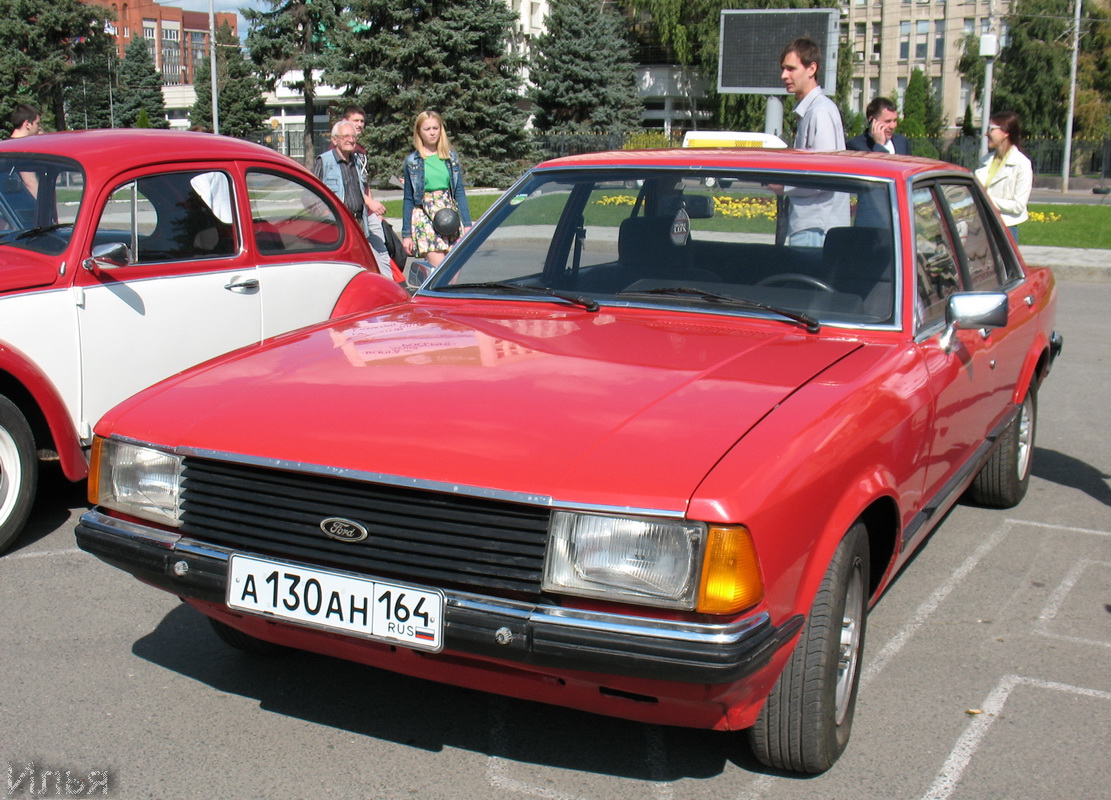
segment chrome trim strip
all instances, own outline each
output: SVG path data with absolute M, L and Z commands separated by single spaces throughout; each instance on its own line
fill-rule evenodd
M 556 509 L 626 516 L 641 516 L 671 519 L 685 519 L 685 510 L 669 510 L 560 501 L 550 496 L 430 480 L 359 470 L 352 470 L 311 463 L 259 457 L 195 447 L 166 447 L 130 437 L 113 434 L 110 439 L 186 457 L 191 456 L 229 463 L 268 468 L 341 479 L 501 501 Z
M 753 631 L 769 623 L 771 618 L 765 611 L 725 623 L 707 623 L 628 616 L 620 614 L 532 604 L 525 602 L 455 591 L 444 591 L 446 608 L 517 618 L 524 622 L 595 631 L 604 634 L 635 636 L 703 644 L 729 644 L 741 641 Z M 140 540 L 177 553 L 226 562 L 235 550 L 207 544 L 112 517 L 91 509 L 81 517 L 81 523 L 94 529 Z M 330 571 L 363 579 L 374 576 L 327 567 Z M 322 567 L 286 559 L 271 559 L 277 561 L 318 569 Z M 401 581 L 422 588 L 432 589 L 418 582 Z
M 105 531 L 123 536 L 127 536 L 167 550 L 175 550 L 182 538 L 179 533 L 163 530 L 138 523 L 106 515 L 93 509 L 82 515 L 82 521 L 92 524 Z

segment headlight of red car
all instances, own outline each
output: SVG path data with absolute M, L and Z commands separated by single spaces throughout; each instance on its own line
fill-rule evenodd
M 92 503 L 139 518 L 174 527 L 180 526 L 180 490 L 182 463 L 182 457 L 151 448 L 116 440 L 97 437 L 94 441 L 90 466 L 88 496 Z
M 757 603 L 764 593 L 754 549 L 747 530 L 739 526 L 710 527 L 697 522 L 559 512 L 553 514 L 543 588 L 548 591 L 640 604 L 721 614 L 732 613 Z

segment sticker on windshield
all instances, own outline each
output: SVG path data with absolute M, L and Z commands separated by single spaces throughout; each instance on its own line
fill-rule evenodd
M 527 199 L 527 195 L 523 194 L 519 194 L 510 199 L 510 205 L 517 205 L 523 202 Z
M 684 207 L 680 207 L 675 216 L 671 225 L 670 238 L 673 245 L 680 246 L 685 246 L 690 237 L 690 218 Z

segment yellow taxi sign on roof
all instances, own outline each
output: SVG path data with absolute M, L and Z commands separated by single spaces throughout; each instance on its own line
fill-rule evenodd
M 772 134 L 753 132 L 721 131 L 691 131 L 684 135 L 682 146 L 693 148 L 741 147 L 754 148 L 783 148 L 787 147 L 786 143 L 778 137 Z

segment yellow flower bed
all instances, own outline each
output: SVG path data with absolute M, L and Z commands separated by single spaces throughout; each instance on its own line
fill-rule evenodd
M 770 197 L 762 198 L 723 196 L 714 196 L 715 211 L 722 216 L 749 219 L 765 218 L 771 220 L 776 219 L 776 206 L 775 199 Z M 606 206 L 632 206 L 636 199 L 630 195 L 611 195 L 595 201 L 597 205 Z
M 1034 222 L 1055 222 L 1061 220 L 1061 216 L 1053 212 L 1029 211 L 1029 221 Z

